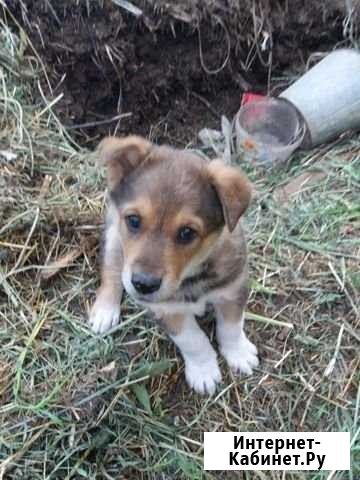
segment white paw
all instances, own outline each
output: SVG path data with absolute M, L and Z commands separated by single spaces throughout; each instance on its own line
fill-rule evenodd
M 92 329 L 96 333 L 103 333 L 110 329 L 118 324 L 120 319 L 120 302 L 116 303 L 105 301 L 99 297 L 96 301 L 91 310 L 89 317 L 89 323 Z
M 256 368 L 259 364 L 257 353 L 257 349 L 254 344 L 249 341 L 244 335 L 234 344 L 224 346 L 220 349 L 222 354 L 226 360 L 228 364 L 235 373 L 243 373 L 247 375 L 252 374 L 254 368 Z
M 216 358 L 214 358 L 205 363 L 185 362 L 185 374 L 187 382 L 190 388 L 194 389 L 198 393 L 203 395 L 208 394 L 212 394 L 215 392 L 217 383 L 221 383 L 221 374 Z

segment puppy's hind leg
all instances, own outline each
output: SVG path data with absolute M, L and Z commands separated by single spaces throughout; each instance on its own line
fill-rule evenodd
M 244 320 L 243 315 L 248 295 L 248 289 L 244 284 L 239 290 L 237 298 L 232 301 L 226 301 L 214 305 L 216 314 L 217 330 L 217 337 L 220 351 L 233 371 L 237 373 L 252 374 L 253 368 L 257 367 L 259 363 L 257 354 L 257 350 L 254 344 L 249 341 L 244 331 Z
M 185 365 L 185 374 L 188 385 L 198 393 L 203 394 L 214 394 L 217 383 L 221 382 L 221 375 L 217 360 L 217 356 L 207 336 L 199 326 L 194 316 L 189 314 L 185 315 L 179 315 L 176 314 L 163 316 L 162 320 L 166 327 L 170 336 L 179 349 L 184 359 Z
M 118 227 L 115 221 L 111 222 L 111 218 L 105 232 L 105 239 L 101 272 L 101 284 L 97 292 L 96 300 L 90 312 L 89 320 L 92 330 L 96 333 L 103 333 L 118 324 L 120 317 L 120 305 L 123 289 L 121 278 L 123 259 Z

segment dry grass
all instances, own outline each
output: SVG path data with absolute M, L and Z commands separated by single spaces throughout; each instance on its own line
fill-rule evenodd
M 352 472 L 335 472 L 333 479 L 357 480 L 360 475 L 359 299 L 360 209 L 360 138 L 353 136 L 324 149 L 297 156 L 290 167 L 265 174 L 249 168 L 249 174 L 260 193 L 246 219 L 251 258 L 252 282 L 248 327 L 250 337 L 260 348 L 261 366 L 252 377 L 234 378 L 222 362 L 226 380 L 215 397 L 204 399 L 190 392 L 184 383 L 183 364 L 173 346 L 149 319 L 129 298 L 124 301 L 122 323 L 100 339 L 91 334 L 86 324 L 86 313 L 98 284 L 97 257 L 104 197 L 104 183 L 89 153 L 75 146 L 53 113 L 52 106 L 39 91 L 41 69 L 36 58 L 24 57 L 25 37 L 19 42 L 4 24 L 1 29 L 0 158 L 0 281 L 0 479 L 101 479 L 183 479 L 219 478 L 218 474 L 202 472 L 202 432 L 215 430 L 274 431 L 351 431 L 352 440 Z M 308 183 L 288 201 L 275 200 L 274 191 L 315 166 L 327 175 L 320 183 Z M 330 472 L 308 473 L 253 472 L 243 478 L 288 480 L 327 479 Z M 213 336 L 211 319 L 204 328 Z M 292 330 L 278 322 L 294 324 Z

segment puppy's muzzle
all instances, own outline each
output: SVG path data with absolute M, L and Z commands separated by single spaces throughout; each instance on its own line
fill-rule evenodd
M 131 278 L 131 282 L 137 292 L 144 295 L 151 294 L 159 290 L 163 279 L 154 276 L 147 273 L 139 272 L 141 273 L 134 273 Z

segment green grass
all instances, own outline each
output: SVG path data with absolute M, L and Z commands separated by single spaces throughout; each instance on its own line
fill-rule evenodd
M 183 364 L 173 345 L 144 312 L 129 299 L 123 301 L 123 322 L 103 337 L 95 337 L 86 326 L 86 315 L 98 285 L 98 248 L 104 203 L 104 181 L 90 153 L 74 144 L 54 114 L 49 100 L 34 101 L 41 65 L 23 55 L 25 38 L 20 41 L 3 25 L 0 60 L 4 68 L 0 97 L 0 150 L 17 156 L 0 155 L 0 479 L 13 479 L 217 479 L 219 473 L 202 471 L 202 435 L 204 431 L 350 431 L 353 440 L 351 472 L 294 473 L 256 472 L 238 478 L 302 480 L 333 479 L 355 480 L 360 477 L 359 297 L 360 279 L 360 210 L 360 137 L 355 135 L 322 151 L 298 154 L 290 166 L 267 173 L 248 166 L 247 170 L 259 193 L 245 220 L 249 246 L 252 284 L 247 327 L 250 338 L 260 347 L 261 365 L 252 377 L 235 378 L 221 362 L 225 380 L 215 397 L 203 398 L 190 392 L 184 381 Z M 325 181 L 307 185 L 303 192 L 283 204 L 274 199 L 273 191 L 314 166 L 328 173 Z M 81 255 L 47 281 L 42 276 L 47 263 L 81 247 Z M 213 339 L 213 325 L 210 317 L 204 327 Z M 21 65 L 29 75 L 19 75 Z

